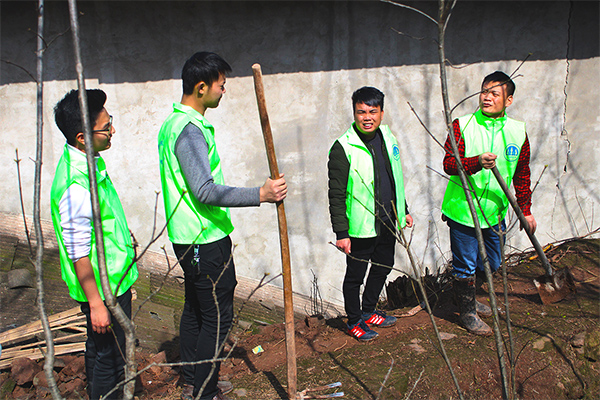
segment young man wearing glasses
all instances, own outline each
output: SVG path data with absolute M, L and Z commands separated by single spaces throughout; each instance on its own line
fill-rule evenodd
M 71 90 L 55 107 L 55 122 L 67 140 L 57 167 L 51 190 L 51 207 L 53 222 L 59 246 L 62 276 L 68 287 L 70 296 L 79 303 L 87 321 L 87 336 L 85 356 L 88 395 L 90 399 L 98 399 L 112 389 L 122 378 L 125 362 L 122 355 L 125 350 L 125 334 L 104 303 L 105 297 L 100 283 L 97 256 L 96 240 L 94 235 L 89 180 L 82 121 L 77 90 Z M 115 129 L 112 125 L 112 118 L 104 107 L 106 95 L 102 90 L 87 90 L 88 112 L 93 134 L 92 143 L 96 157 L 96 171 L 107 271 L 111 289 L 127 316 L 131 319 L 131 287 L 138 277 L 137 267 L 132 263 L 134 255 L 131 237 L 120 201 L 106 169 L 106 165 L 99 152 L 109 149 Z M 108 399 L 119 399 L 119 392 L 115 391 Z

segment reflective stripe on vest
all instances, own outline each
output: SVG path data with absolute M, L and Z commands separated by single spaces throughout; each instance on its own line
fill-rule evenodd
M 346 195 L 346 214 L 349 224 L 349 236 L 359 238 L 368 238 L 377 236 L 376 228 L 374 184 L 374 164 L 373 157 L 364 143 L 355 131 L 352 125 L 338 140 L 344 149 L 345 153 L 350 165 Z M 405 197 L 399 147 L 396 139 L 387 125 L 381 125 L 380 128 L 392 170 L 395 185 L 396 207 L 399 225 L 403 228 L 406 224 L 405 205 Z
M 479 109 L 476 113 L 464 116 L 458 119 L 465 144 L 465 157 L 472 157 L 487 152 L 497 154 L 496 165 L 500 173 L 509 185 L 513 178 L 518 162 L 522 146 L 526 136 L 525 123 L 506 117 L 502 117 L 494 119 L 486 117 Z M 509 205 L 508 201 L 490 169 L 484 169 L 468 177 L 471 184 L 479 201 L 474 200 L 481 228 L 486 228 L 498 224 L 498 218 L 503 219 L 506 215 Z M 452 220 L 469 227 L 474 227 L 473 221 L 459 176 L 451 176 L 447 187 L 442 206 L 442 213 Z
M 202 115 L 192 108 L 178 103 L 174 103 L 172 113 L 162 125 L 158 138 L 160 169 L 165 211 L 165 216 L 168 221 L 168 231 L 170 242 L 178 244 L 205 244 L 214 242 L 228 236 L 233 230 L 229 209 L 200 203 L 189 188 L 174 152 L 176 141 L 187 124 L 192 123 L 201 130 L 208 145 L 208 156 L 212 175 L 215 183 L 220 185 L 224 184 L 220 161 L 214 139 L 214 128 Z
M 134 263 L 119 287 L 119 292 L 115 293 L 116 288 L 134 257 L 131 237 L 120 200 L 114 187 L 106 171 L 106 166 L 102 157 L 96 157 L 98 193 L 100 205 L 107 272 L 111 290 L 117 297 L 124 294 L 138 278 L 138 270 Z M 66 282 L 71 297 L 77 301 L 84 302 L 88 301 L 76 275 L 73 263 L 69 257 L 63 239 L 59 206 L 61 200 L 65 192 L 71 185 L 76 184 L 89 190 L 88 168 L 85 154 L 66 144 L 65 149 L 58 163 L 51 190 L 51 208 L 53 223 L 59 246 L 62 279 Z M 89 256 L 93 269 L 99 293 L 103 300 L 105 299 L 100 282 L 94 226 L 91 220 L 92 229 L 91 234 L 91 250 Z

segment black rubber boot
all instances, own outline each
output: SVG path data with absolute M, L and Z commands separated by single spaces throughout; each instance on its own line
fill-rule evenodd
M 478 301 L 479 300 L 475 299 L 476 305 L 476 310 L 478 315 L 482 317 L 492 317 L 492 312 L 491 308 L 487 305 Z M 475 287 L 476 289 L 475 294 L 479 291 L 483 284 L 483 283 L 487 281 L 484 270 L 477 269 L 475 277 Z
M 467 278 L 455 278 L 453 284 L 454 292 L 459 309 L 460 314 L 459 319 L 460 324 L 470 332 L 477 335 L 488 336 L 492 334 L 492 330 L 485 322 L 481 320 L 476 311 L 475 288 L 475 277 L 473 276 Z

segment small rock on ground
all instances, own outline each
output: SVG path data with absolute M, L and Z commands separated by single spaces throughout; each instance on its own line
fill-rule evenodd
M 547 337 L 543 337 L 537 340 L 533 343 L 533 347 L 534 349 L 539 351 L 543 351 L 548 343 L 550 343 L 551 339 Z
M 243 330 L 247 330 L 251 328 L 252 324 L 253 323 L 242 320 L 239 320 L 238 324 L 241 329 Z
M 455 334 L 444 332 L 440 332 L 440 336 L 442 340 L 449 340 L 457 337 L 457 335 Z
M 585 338 L 586 332 L 580 332 L 574 336 L 571 342 L 572 346 L 576 348 L 578 348 L 583 347 Z
M 426 351 L 422 346 L 413 343 L 413 344 L 408 345 L 408 348 L 420 354 L 426 352 Z
M 15 269 L 10 271 L 9 271 L 7 275 L 9 288 L 12 289 L 24 287 L 28 287 L 29 288 L 33 287 L 33 282 L 31 274 L 29 270 L 25 269 Z
M 25 384 L 33 381 L 33 379 L 42 369 L 36 362 L 28 358 L 21 357 L 16 359 L 12 361 L 11 368 L 11 378 L 15 381 L 17 385 L 21 386 Z

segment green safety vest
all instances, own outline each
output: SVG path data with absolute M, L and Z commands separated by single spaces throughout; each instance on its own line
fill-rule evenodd
M 205 244 L 214 242 L 223 238 L 230 234 L 234 228 L 231 221 L 229 208 L 204 204 L 198 201 L 190 189 L 174 152 L 176 141 L 187 124 L 192 123 L 201 130 L 208 145 L 208 155 L 212 176 L 215 184 L 224 185 L 224 180 L 221 165 L 214 138 L 214 127 L 198 112 L 191 107 L 178 103 L 173 103 L 173 111 L 163 124 L 159 133 L 158 140 L 161 180 L 169 238 L 172 243 L 181 244 Z
M 134 253 L 131 236 L 120 200 L 107 172 L 104 160 L 100 156 L 96 157 L 98 193 L 104 242 L 107 273 L 112 293 L 118 296 L 122 295 L 131 287 L 138 277 L 138 270 L 135 264 L 127 271 L 134 258 Z M 82 302 L 88 301 L 76 275 L 73 263 L 69 257 L 64 243 L 62 231 L 59 204 L 65 192 L 71 185 L 76 184 L 89 190 L 88 168 L 85 153 L 65 144 L 65 149 L 58 163 L 51 190 L 51 210 L 54 227 L 58 242 L 61 266 L 61 274 L 68 287 L 70 296 L 77 301 Z M 99 293 L 103 300 L 105 299 L 100 281 L 97 254 L 96 241 L 93 224 L 93 220 L 89 222 L 92 226 L 90 260 L 94 273 Z M 125 272 L 126 274 L 120 286 L 118 293 L 114 293 Z
M 465 145 L 465 157 L 477 156 L 485 152 L 489 152 L 497 155 L 496 164 L 497 168 L 507 184 L 511 184 L 518 162 L 522 146 L 526 137 L 525 123 L 507 117 L 489 118 L 479 110 L 475 113 L 458 118 Z M 498 218 L 503 219 L 506 215 L 509 205 L 507 198 L 490 169 L 484 169 L 467 177 L 479 200 L 480 208 L 474 196 L 474 203 L 477 211 L 479 223 L 482 228 L 487 228 L 498 224 Z M 450 177 L 442 205 L 442 213 L 452 220 L 469 227 L 475 227 L 458 174 Z
M 375 211 L 376 207 L 376 200 L 374 192 L 374 160 L 372 154 L 355 131 L 353 125 L 338 139 L 344 150 L 350 165 L 346 195 L 346 214 L 349 224 L 349 236 L 359 238 L 369 238 L 377 236 Z M 396 139 L 387 125 L 381 125 L 380 128 L 390 162 L 394 179 L 396 200 L 396 209 L 399 227 L 404 227 L 406 223 L 405 206 L 405 197 L 399 147 Z

